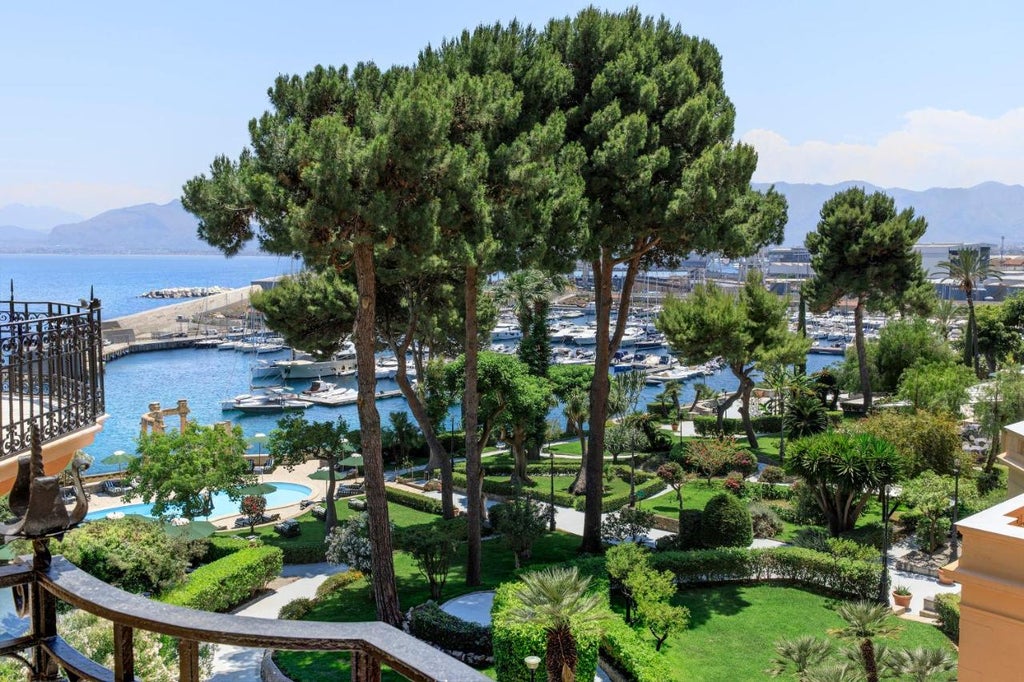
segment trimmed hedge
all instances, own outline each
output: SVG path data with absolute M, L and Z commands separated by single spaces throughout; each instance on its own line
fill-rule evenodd
M 629 679 L 639 682 L 661 682 L 672 679 L 673 675 L 662 654 L 656 651 L 650 642 L 645 640 L 631 627 L 627 625 L 621 617 L 608 618 L 603 624 L 604 630 L 601 646 L 601 654 Z
M 220 536 L 214 535 L 206 539 L 207 545 L 207 549 L 201 563 L 208 563 L 222 559 L 239 551 L 253 546 L 250 541 L 244 538 L 233 536 Z M 256 543 L 262 544 L 257 539 Z
M 282 551 L 284 564 L 307 564 L 324 562 L 326 560 L 325 555 L 325 544 L 322 542 L 313 542 L 295 543 L 282 541 L 281 544 L 277 544 L 272 540 L 269 544 L 278 548 Z
M 511 582 L 500 585 L 496 590 L 492 610 L 492 636 L 496 677 L 503 682 L 530 682 L 530 674 L 523 662 L 526 656 L 537 655 L 544 659 L 546 648 L 546 637 L 544 629 L 536 622 L 526 622 L 513 616 L 512 611 L 522 603 L 515 595 L 520 583 Z M 593 678 L 597 667 L 600 637 L 576 632 L 578 654 L 577 679 L 588 680 Z M 606 588 L 600 593 L 608 595 Z
M 437 646 L 448 652 L 464 652 L 487 656 L 492 656 L 493 652 L 491 627 L 467 621 L 445 612 L 432 600 L 410 610 L 409 629 L 411 635 Z
M 419 494 L 395 488 L 387 485 L 385 488 L 386 495 L 386 499 L 390 502 L 411 508 L 420 511 L 441 516 L 443 512 L 442 501 Z
M 651 556 L 652 567 L 658 570 L 670 570 L 680 584 L 690 585 L 741 581 L 762 582 L 778 581 L 816 588 L 833 594 L 860 599 L 873 599 L 877 593 L 881 567 L 878 563 L 846 559 L 813 550 L 795 547 L 753 549 L 743 548 L 726 548 L 683 552 L 673 551 L 656 553 Z
M 219 560 L 198 568 L 190 574 L 186 583 L 162 595 L 159 600 L 171 604 L 206 611 L 224 612 L 244 602 L 280 575 L 283 563 L 283 553 L 278 547 L 262 546 L 243 549 Z
M 634 486 L 639 500 L 646 499 L 663 490 L 668 486 L 660 479 L 654 479 L 641 485 Z M 629 494 L 627 492 L 620 495 L 605 497 L 602 501 L 602 513 L 607 513 L 615 511 L 628 504 L 629 500 Z M 574 508 L 580 511 L 584 510 L 585 502 L 585 496 L 578 496 L 574 502 Z
M 939 628 L 955 642 L 959 643 L 960 603 L 961 598 L 960 594 L 948 593 L 939 593 L 934 598 L 935 609 L 939 619 Z

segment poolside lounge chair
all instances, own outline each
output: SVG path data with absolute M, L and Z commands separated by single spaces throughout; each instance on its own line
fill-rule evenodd
M 269 457 L 262 466 L 253 466 L 253 473 L 258 475 L 271 473 L 274 469 L 275 466 L 273 457 Z
M 301 534 L 301 528 L 298 522 L 293 519 L 288 519 L 274 525 L 274 530 L 283 537 L 295 537 Z
M 113 496 L 119 496 L 124 494 L 124 488 L 121 481 L 118 479 L 108 479 L 103 482 L 103 492 Z

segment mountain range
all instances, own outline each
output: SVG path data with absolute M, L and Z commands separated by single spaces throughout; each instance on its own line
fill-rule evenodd
M 56 208 L 13 205 L 0 207 L 0 251 L 11 253 L 56 253 L 129 254 L 178 253 L 206 254 L 217 251 L 197 237 L 197 220 L 176 200 L 165 204 L 145 204 L 110 210 L 85 220 L 73 220 L 79 217 Z M 867 183 L 850 181 L 832 185 L 814 184 L 774 183 L 775 188 L 787 197 L 789 214 L 784 244 L 801 245 L 807 233 L 816 229 L 821 204 L 836 193 L 853 186 L 863 186 L 868 192 L 883 191 L 893 197 L 898 209 L 912 207 L 917 215 L 925 217 L 929 225 L 923 242 L 986 242 L 997 244 L 1005 236 L 1008 249 L 1021 247 L 1024 233 L 1024 186 L 989 182 L 969 188 L 936 188 L 920 191 L 877 187 Z M 771 185 L 759 183 L 753 186 L 762 190 Z M 257 253 L 253 245 L 246 252 Z

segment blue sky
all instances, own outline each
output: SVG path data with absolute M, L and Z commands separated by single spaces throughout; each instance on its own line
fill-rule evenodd
M 539 26 L 552 17 L 573 14 L 587 3 L 555 0 L 508 3 L 472 2 L 200 2 L 186 0 L 164 3 L 104 2 L 3 3 L 0 7 L 0 204 L 52 205 L 87 215 L 130 204 L 173 200 L 186 179 L 204 171 L 217 153 L 237 154 L 247 141 L 246 122 L 266 109 L 266 90 L 278 73 L 305 73 L 311 66 L 372 60 L 383 66 L 412 62 L 422 47 L 480 23 L 516 19 Z M 889 187 L 970 186 L 988 180 L 1024 185 L 1024 10 L 1018 2 L 681 1 L 596 4 L 610 10 L 637 4 L 646 14 L 665 15 L 689 32 L 710 39 L 723 55 L 727 92 L 737 108 L 736 137 L 756 145 L 761 160 L 754 180 L 831 183 L 854 178 Z

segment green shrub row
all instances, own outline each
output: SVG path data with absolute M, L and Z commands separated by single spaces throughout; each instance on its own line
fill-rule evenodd
M 385 486 L 386 498 L 390 502 L 428 513 L 438 515 L 442 515 L 442 504 L 440 500 L 429 497 L 419 494 L 395 488 L 390 486 Z
M 543 660 L 546 647 L 546 637 L 544 629 L 540 624 L 516 618 L 512 612 L 522 604 L 516 595 L 519 583 L 511 582 L 500 585 L 495 593 L 492 609 L 492 637 L 496 678 L 504 682 L 531 682 L 530 672 L 523 663 L 525 656 L 540 656 Z M 577 680 L 588 680 L 593 678 L 597 667 L 600 639 L 596 636 L 582 632 L 574 632 L 577 639 L 578 662 L 577 667 Z M 606 589 L 602 594 L 607 595 Z
M 515 468 L 513 462 L 490 462 L 485 459 L 483 467 L 486 476 L 511 475 Z M 556 475 L 575 475 L 581 466 L 579 461 L 555 460 L 554 469 Z M 552 467 L 550 461 L 535 461 L 527 464 L 527 470 L 528 474 L 547 475 Z M 454 471 L 465 474 L 465 465 L 460 463 Z
M 878 563 L 842 558 L 813 550 L 796 547 L 780 547 L 768 549 L 726 548 L 707 550 L 661 552 L 651 556 L 652 566 L 658 570 L 671 570 L 680 584 L 696 584 L 741 581 L 765 582 L 778 581 L 809 586 L 834 594 L 861 599 L 871 599 L 877 594 L 881 568 Z
M 938 614 L 940 629 L 955 642 L 959 642 L 960 603 L 961 597 L 959 594 L 947 593 L 942 593 L 935 596 L 934 601 L 936 613 Z
M 448 652 L 457 651 L 489 656 L 493 654 L 491 627 L 469 622 L 445 612 L 433 601 L 429 601 L 411 610 L 409 623 L 410 633 L 414 636 L 437 646 Z
M 247 600 L 280 574 L 283 563 L 283 552 L 277 547 L 261 546 L 243 549 L 219 560 L 198 568 L 190 574 L 186 583 L 162 595 L 160 600 L 168 603 L 200 610 L 220 612 L 227 611 Z
M 323 542 L 307 542 L 299 543 L 283 541 L 279 544 L 272 541 L 270 544 L 279 548 L 283 553 L 283 560 L 285 564 L 304 564 L 319 563 L 325 561 L 325 546 Z
M 208 563 L 219 560 L 246 548 L 252 546 L 249 540 L 235 536 L 220 536 L 214 535 L 206 539 L 206 544 L 207 548 L 201 563 Z
M 774 434 L 782 432 L 782 418 L 777 415 L 762 415 L 751 419 L 753 428 L 756 433 L 769 434 Z M 701 436 L 713 436 L 718 434 L 717 418 L 713 416 L 700 415 L 693 417 L 694 427 L 696 433 Z M 723 431 L 725 435 L 741 434 L 744 432 L 742 420 L 738 418 L 727 417 L 723 421 Z M 843 411 L 826 411 L 829 426 L 833 428 L 839 425 L 843 419 Z
M 641 485 L 635 486 L 638 498 L 642 501 L 665 489 L 667 485 L 660 479 L 653 479 Z M 628 504 L 629 500 L 629 493 L 626 492 L 621 494 L 603 498 L 602 503 L 602 513 L 609 513 L 615 511 Z M 575 509 L 582 511 L 585 506 L 585 496 L 579 496 L 574 498 L 573 505 Z
M 672 679 L 672 672 L 661 653 L 657 652 L 649 641 L 645 641 L 632 627 L 628 626 L 620 616 L 614 616 L 605 620 L 601 649 L 601 654 L 629 679 L 638 682 L 661 682 Z
M 675 411 L 675 405 L 671 402 L 651 402 L 646 404 L 646 409 L 649 414 L 657 418 L 663 419 L 667 419 L 671 417 Z

